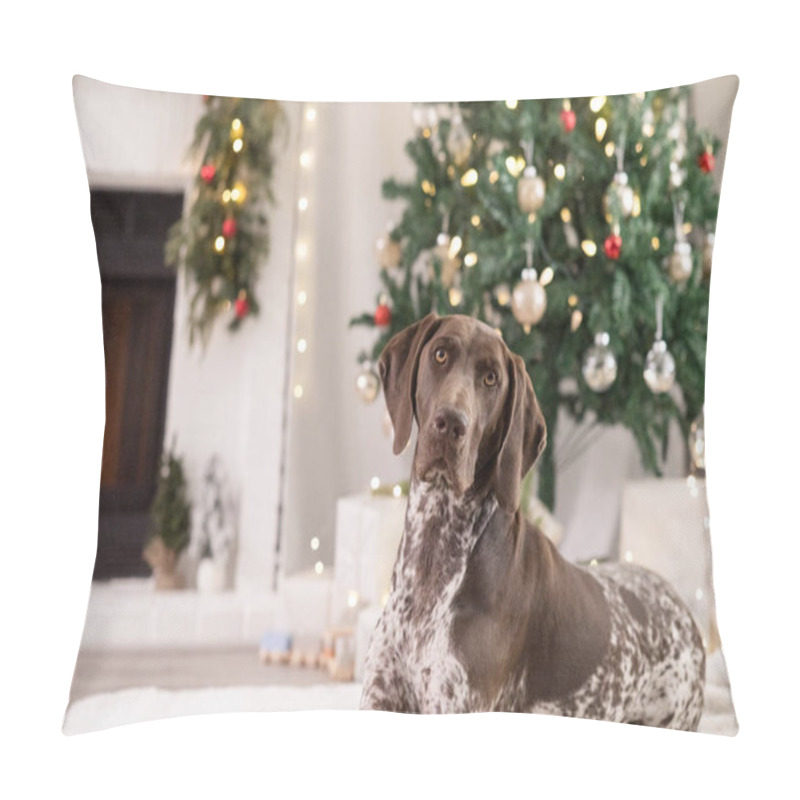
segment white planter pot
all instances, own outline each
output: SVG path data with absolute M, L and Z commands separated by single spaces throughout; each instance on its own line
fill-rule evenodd
M 224 590 L 226 585 L 226 567 L 225 562 L 211 558 L 202 558 L 199 563 L 197 573 L 197 591 L 203 593 L 209 593 L 220 592 Z

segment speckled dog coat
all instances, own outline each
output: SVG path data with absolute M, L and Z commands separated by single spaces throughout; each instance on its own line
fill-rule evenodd
M 544 423 L 524 366 L 493 331 L 469 318 L 431 316 L 392 339 L 380 362 L 386 400 L 395 428 L 395 451 L 406 445 L 414 417 L 419 427 L 405 526 L 392 578 L 390 595 L 371 640 L 365 666 L 361 708 L 418 713 L 445 713 L 489 710 L 546 713 L 691 730 L 696 730 L 702 712 L 705 660 L 702 639 L 687 608 L 664 579 L 638 566 L 618 564 L 581 568 L 564 560 L 553 545 L 519 510 L 519 483 L 545 445 Z

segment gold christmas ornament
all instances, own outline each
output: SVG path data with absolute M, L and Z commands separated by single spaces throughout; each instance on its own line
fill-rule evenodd
M 436 247 L 434 249 L 434 255 L 439 258 L 441 265 L 441 278 L 443 286 L 449 289 L 452 285 L 456 274 L 461 265 L 461 261 L 457 256 L 461 246 L 461 239 L 458 237 L 451 238 L 448 233 L 442 232 L 437 237 Z
M 611 387 L 617 377 L 617 364 L 616 359 L 609 346 L 610 338 L 608 333 L 600 332 L 595 335 L 594 343 L 585 353 L 582 365 L 582 374 L 589 388 L 598 393 L 603 393 Z
M 689 442 L 690 470 L 691 474 L 700 477 L 705 476 L 705 450 L 704 427 L 704 410 L 701 410 L 700 414 L 692 423 L 690 429 Z
M 450 129 L 447 139 L 447 147 L 456 165 L 460 167 L 464 166 L 467 162 L 471 154 L 472 148 L 472 139 L 463 121 L 461 114 L 457 113 L 452 120 Z
M 376 372 L 370 367 L 363 370 L 358 376 L 356 380 L 356 388 L 360 398 L 366 404 L 371 404 L 377 398 L 380 388 L 380 380 Z
M 715 235 L 716 234 L 710 233 L 706 236 L 703 250 L 702 261 L 702 269 L 704 279 L 709 279 L 711 272 Z
M 520 208 L 524 213 L 535 213 L 543 206 L 545 199 L 545 195 L 546 189 L 544 180 L 538 175 L 535 166 L 529 164 L 524 170 L 518 182 L 517 191 L 517 197 Z
M 401 249 L 400 244 L 391 237 L 389 231 L 378 237 L 375 243 L 375 251 L 377 260 L 381 269 L 390 269 L 399 266 L 401 258 Z
M 691 276 L 693 260 L 692 259 L 692 251 L 690 243 L 686 241 L 677 241 L 674 246 L 673 251 L 667 259 L 667 267 L 669 275 L 675 282 L 680 283 L 684 282 Z
M 547 300 L 545 290 L 538 281 L 536 270 L 527 268 L 522 271 L 521 281 L 512 289 L 511 306 L 514 317 L 522 326 L 526 333 L 530 332 L 531 327 L 541 320 L 546 310 Z

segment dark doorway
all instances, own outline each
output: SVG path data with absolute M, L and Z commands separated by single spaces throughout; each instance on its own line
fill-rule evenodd
M 164 265 L 164 246 L 169 226 L 182 215 L 183 194 L 92 190 L 91 195 L 91 215 L 95 233 L 102 288 L 102 310 L 106 384 L 106 420 L 102 456 L 97 557 L 93 579 L 149 575 L 150 569 L 141 557 L 148 529 L 150 506 L 154 498 L 164 433 L 176 280 L 175 273 Z

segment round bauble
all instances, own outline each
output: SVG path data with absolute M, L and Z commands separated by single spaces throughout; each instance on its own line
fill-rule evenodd
M 632 213 L 634 209 L 635 197 L 633 190 L 628 184 L 628 175 L 624 172 L 617 172 L 607 193 L 604 199 L 604 207 L 606 215 L 615 218 L 620 216 L 625 217 L 629 217 Z
M 459 113 L 453 118 L 447 140 L 447 147 L 456 165 L 460 167 L 464 166 L 469 159 L 472 149 L 472 139 Z
M 546 188 L 544 180 L 538 175 L 535 166 L 529 165 L 524 170 L 518 182 L 517 191 L 517 197 L 520 208 L 525 214 L 537 212 L 544 205 Z
M 547 299 L 545 290 L 536 278 L 536 271 L 532 269 L 525 269 L 522 273 L 522 280 L 514 287 L 511 298 L 511 307 L 514 317 L 523 327 L 526 333 L 530 332 L 530 328 L 541 320 L 546 310 Z
M 356 380 L 356 389 L 359 396 L 364 403 L 369 404 L 375 401 L 378 395 L 380 388 L 380 379 L 376 372 L 371 368 L 365 368 L 358 376 Z
M 691 276 L 693 263 L 691 246 L 689 242 L 684 241 L 680 241 L 675 243 L 673 251 L 669 256 L 667 260 L 667 267 L 670 277 L 676 282 L 681 283 L 687 280 Z
M 658 394 L 668 392 L 674 383 L 676 375 L 676 366 L 673 356 L 669 353 L 666 343 L 662 340 L 657 340 L 647 355 L 643 374 L 645 381 L 652 392 Z
M 374 318 L 375 325 L 379 327 L 387 327 L 391 322 L 392 317 L 391 310 L 387 304 L 380 304 L 375 311 Z
M 399 266 L 401 258 L 401 248 L 399 242 L 393 239 L 388 232 L 376 238 L 375 247 L 376 258 L 381 269 L 390 269 Z
M 589 388 L 598 393 L 603 393 L 611 387 L 617 377 L 617 364 L 616 359 L 609 346 L 610 336 L 605 332 L 601 332 L 595 335 L 594 343 L 585 353 L 582 365 L 582 374 Z

